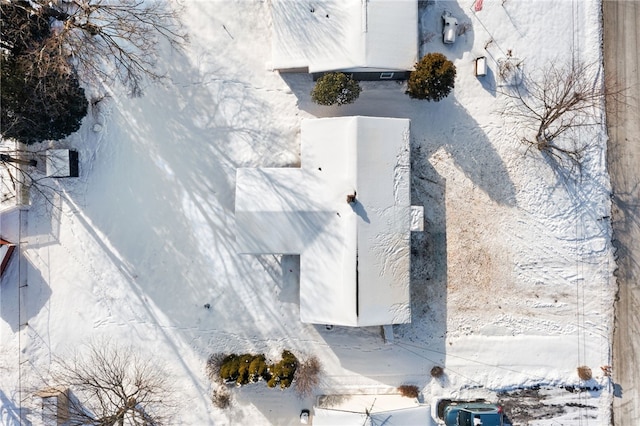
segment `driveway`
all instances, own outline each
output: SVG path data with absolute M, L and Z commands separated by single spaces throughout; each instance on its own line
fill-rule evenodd
M 612 213 L 614 233 L 614 243 L 617 249 L 617 277 L 619 291 L 615 308 L 616 316 L 613 343 L 613 379 L 616 385 L 613 409 L 615 426 L 640 425 L 640 334 L 640 224 L 640 81 L 638 53 L 640 46 L 640 2 L 625 0 L 605 0 L 603 4 L 605 76 L 614 80 L 622 87 L 626 87 L 624 102 L 607 102 L 607 122 L 609 134 L 608 162 L 613 192 L 613 206 Z

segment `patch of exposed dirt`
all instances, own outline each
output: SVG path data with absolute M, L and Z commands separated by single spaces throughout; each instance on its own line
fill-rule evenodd
M 564 414 L 571 410 L 597 410 L 597 407 L 590 405 L 577 402 L 568 402 L 564 404 L 550 403 L 546 401 L 548 396 L 543 389 L 535 386 L 534 388 L 520 389 L 498 394 L 498 402 L 504 409 L 506 418 L 505 423 L 515 426 L 523 425 L 527 425 L 532 421 L 555 418 Z M 572 393 L 579 392 L 581 389 L 571 388 L 564 389 Z

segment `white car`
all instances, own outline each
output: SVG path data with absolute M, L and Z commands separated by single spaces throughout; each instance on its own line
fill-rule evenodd
M 300 419 L 300 423 L 303 424 L 309 424 L 309 419 L 310 411 L 307 409 L 303 409 L 302 411 L 301 409 Z
M 449 12 L 442 15 L 443 23 L 443 43 L 448 44 L 453 44 L 456 39 L 458 23 L 456 18 L 452 16 Z

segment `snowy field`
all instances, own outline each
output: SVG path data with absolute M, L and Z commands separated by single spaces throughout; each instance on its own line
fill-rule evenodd
M 5 210 L 0 228 L 4 239 L 21 242 L 22 260 L 14 258 L 3 278 L 0 295 L 0 424 L 37 424 L 38 408 L 31 395 L 49 374 L 52 359 L 93 338 L 104 336 L 130 344 L 168 366 L 181 402 L 174 423 L 186 425 L 297 424 L 300 408 L 311 408 L 314 399 L 297 399 L 293 390 L 273 391 L 260 384 L 233 390 L 233 406 L 221 411 L 210 402 L 211 386 L 203 370 L 207 357 L 214 352 L 253 352 L 276 357 L 284 349 L 320 357 L 325 373 L 316 394 L 389 393 L 402 384 L 417 384 L 426 404 L 432 405 L 440 398 L 501 398 L 514 424 L 609 425 L 612 385 L 599 367 L 609 365 L 615 266 L 611 241 L 609 182 L 605 163 L 606 137 L 604 127 L 585 132 L 586 149 L 581 173 L 557 174 L 537 151 L 529 151 L 515 136 L 521 123 L 500 113 L 506 101 L 498 90 L 497 61 L 511 51 L 531 72 L 551 61 L 567 61 L 572 53 L 585 62 L 601 61 L 600 1 L 592 0 L 485 0 L 482 10 L 474 12 L 472 0 L 420 2 L 421 54 L 438 50 L 455 62 L 458 72 L 454 93 L 438 104 L 410 99 L 398 82 L 366 82 L 359 100 L 346 107 L 321 107 L 310 102 L 311 76 L 303 74 L 280 74 L 270 71 L 271 23 L 268 0 L 185 1 L 185 21 L 192 40 L 185 53 L 167 52 L 161 64 L 171 78 L 163 84 L 149 87 L 142 98 L 130 99 L 117 87 L 85 120 L 80 131 L 57 145 L 79 150 L 81 178 L 51 182 L 62 190 L 53 208 L 36 196 L 27 211 Z M 301 119 L 352 115 L 411 118 L 412 170 L 412 204 L 425 205 L 425 233 L 412 236 L 412 323 L 394 327 L 395 343 L 384 344 L 379 328 L 327 328 L 299 322 L 298 265 L 292 257 L 236 255 L 234 220 L 235 175 L 238 167 L 298 167 Z M 439 19 L 445 9 L 472 27 L 450 47 L 441 43 Z M 488 56 L 489 74 L 481 79 L 473 76 L 474 57 Z M 580 382 L 575 368 L 589 365 L 595 378 Z M 437 381 L 428 374 L 434 365 L 445 366 L 445 376 Z M 530 403 L 529 418 L 512 407 Z M 569 392 L 580 385 L 589 391 Z

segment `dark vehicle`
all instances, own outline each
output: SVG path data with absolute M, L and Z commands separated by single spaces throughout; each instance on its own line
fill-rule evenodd
M 464 401 L 445 401 L 438 403 L 438 415 L 444 421 L 447 426 L 503 426 L 503 412 L 502 407 L 496 404 L 484 401 L 462 402 Z

